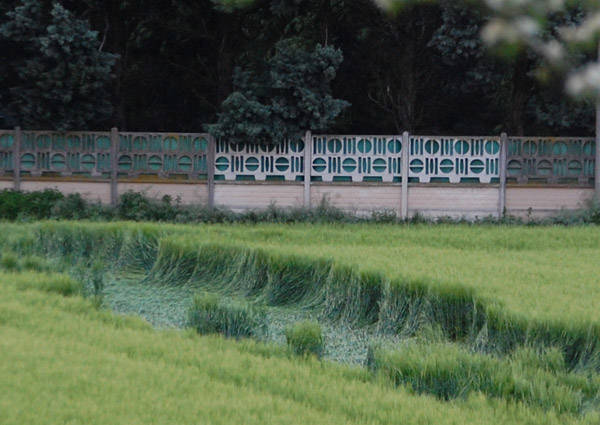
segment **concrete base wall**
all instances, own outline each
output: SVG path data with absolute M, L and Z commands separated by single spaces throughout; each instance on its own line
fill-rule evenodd
M 39 191 L 47 189 L 54 189 L 59 190 L 66 195 L 74 193 L 78 193 L 82 195 L 82 197 L 91 201 L 99 201 L 103 203 L 110 203 L 110 183 L 101 181 L 63 181 L 41 180 L 21 180 L 21 190 L 26 191 Z
M 237 211 L 249 209 L 263 209 L 274 203 L 277 207 L 299 207 L 303 206 L 303 184 L 283 183 L 255 182 L 219 182 L 215 187 L 215 197 L 214 201 L 216 206 L 223 206 Z
M 533 216 L 542 217 L 555 214 L 562 209 L 571 210 L 585 207 L 586 202 L 593 198 L 594 194 L 594 188 L 566 187 L 528 187 L 508 186 L 506 193 L 506 208 L 508 214 L 521 217 L 528 217 L 530 208 Z
M 499 185 L 457 185 L 433 184 L 410 184 L 408 190 L 408 211 L 410 216 L 418 213 L 428 217 L 479 218 L 498 215 L 499 197 Z M 313 182 L 310 189 L 311 206 L 315 207 L 325 199 L 329 205 L 359 214 L 368 214 L 373 211 L 394 211 L 400 216 L 402 204 L 402 185 L 385 183 L 329 183 Z M 564 209 L 569 210 L 582 208 L 595 192 L 592 187 L 525 185 L 508 185 L 506 189 L 506 200 L 505 205 L 507 214 L 522 217 L 542 217 L 555 214 Z M 238 211 L 250 209 L 263 209 L 274 203 L 277 207 L 300 207 L 304 205 L 304 184 L 287 182 L 220 182 L 215 183 L 214 196 L 215 205 Z M 150 181 L 133 181 L 121 180 L 118 184 L 119 195 L 129 190 L 145 193 L 148 197 L 160 198 L 165 195 L 180 199 L 183 204 L 208 204 L 208 186 L 206 182 Z M 26 177 L 21 182 L 21 190 L 32 191 L 48 189 L 57 189 L 66 194 L 77 193 L 90 200 L 110 203 L 110 182 L 106 180 L 94 180 L 59 178 L 36 178 Z M 0 190 L 14 188 L 13 182 L 9 179 L 0 179 Z
M 362 214 L 374 211 L 393 210 L 400 215 L 401 207 L 401 199 L 402 189 L 401 185 L 381 184 L 313 184 L 311 187 L 311 205 L 314 207 L 325 200 L 330 205 L 342 209 Z
M 11 189 L 15 188 L 14 187 L 14 183 L 12 181 L 8 180 L 0 180 L 0 190 Z
M 140 192 L 146 194 L 146 196 L 159 199 L 166 195 L 170 196 L 174 200 L 179 199 L 182 204 L 206 204 L 208 201 L 208 186 L 205 182 L 199 183 L 191 183 L 185 182 L 179 183 L 171 182 L 167 183 L 143 182 L 118 182 L 118 193 L 122 194 L 128 191 Z
M 466 187 L 446 185 L 441 186 L 429 185 L 415 185 L 409 187 L 408 194 L 408 198 L 409 216 L 418 213 L 428 217 L 434 217 L 447 216 L 455 218 L 460 218 L 464 217 L 469 219 L 480 218 L 491 215 L 498 216 L 499 191 L 498 186 L 482 186 Z

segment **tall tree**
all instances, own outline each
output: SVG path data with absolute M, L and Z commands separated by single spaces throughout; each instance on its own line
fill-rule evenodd
M 115 62 L 115 56 L 100 50 L 100 42 L 95 31 L 91 30 L 87 21 L 76 18 L 59 3 L 49 4 L 34 0 L 23 0 L 12 10 L 7 13 L 7 18 L 0 26 L 0 40 L 2 51 L 7 53 L 5 57 L 9 59 L 0 65 L 0 76 L 1 82 L 0 95 L 5 115 L 14 122 L 27 127 L 61 129 L 88 128 L 98 125 L 108 118 L 113 110 L 108 88 L 111 80 L 111 70 Z
M 281 40 L 275 47 L 275 54 L 264 62 L 261 72 L 238 69 L 235 76 L 235 90 L 225 101 L 217 123 L 208 126 L 209 131 L 217 137 L 225 137 L 234 142 L 277 143 L 289 138 L 299 138 L 306 129 L 317 130 L 325 130 L 344 108 L 350 105 L 346 101 L 332 98 L 330 85 L 343 58 L 341 52 L 330 46 L 317 45 L 312 51 L 299 40 L 294 38 Z

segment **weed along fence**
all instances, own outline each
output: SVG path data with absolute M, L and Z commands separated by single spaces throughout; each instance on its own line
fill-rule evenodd
M 28 131 L 17 129 L 0 131 L 0 189 L 35 190 L 54 187 L 65 193 L 79 192 L 88 198 L 115 203 L 119 193 L 130 190 L 146 192 L 150 196 L 169 195 L 183 202 L 225 206 L 236 210 L 266 207 L 273 203 L 279 206 L 314 206 L 324 199 L 333 206 L 362 213 L 391 210 L 404 217 L 419 213 L 429 216 L 479 217 L 504 214 L 541 216 L 580 207 L 594 195 L 595 145 L 593 138 L 559 138 L 492 136 L 475 137 L 400 135 L 326 135 L 306 133 L 305 138 L 276 145 L 230 143 L 224 140 L 215 141 L 208 133 L 187 133 L 120 132 L 116 129 L 106 132 L 72 132 Z

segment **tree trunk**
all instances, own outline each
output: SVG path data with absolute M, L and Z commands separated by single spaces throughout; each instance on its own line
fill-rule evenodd
M 520 54 L 517 58 L 513 70 L 510 109 L 511 107 L 509 122 L 510 120 L 509 131 L 514 135 L 519 136 L 523 136 L 525 131 L 525 112 L 532 90 L 532 83 L 527 74 L 529 70 L 529 60 L 525 54 Z

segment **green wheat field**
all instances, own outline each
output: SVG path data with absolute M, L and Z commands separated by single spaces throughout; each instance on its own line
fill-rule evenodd
M 600 228 L 461 225 L 176 225 L 125 223 L 40 222 L 24 224 L 0 223 L 0 424 L 308 424 L 600 424 Z M 285 342 L 291 326 L 305 320 L 323 331 L 320 355 L 300 355 Z

